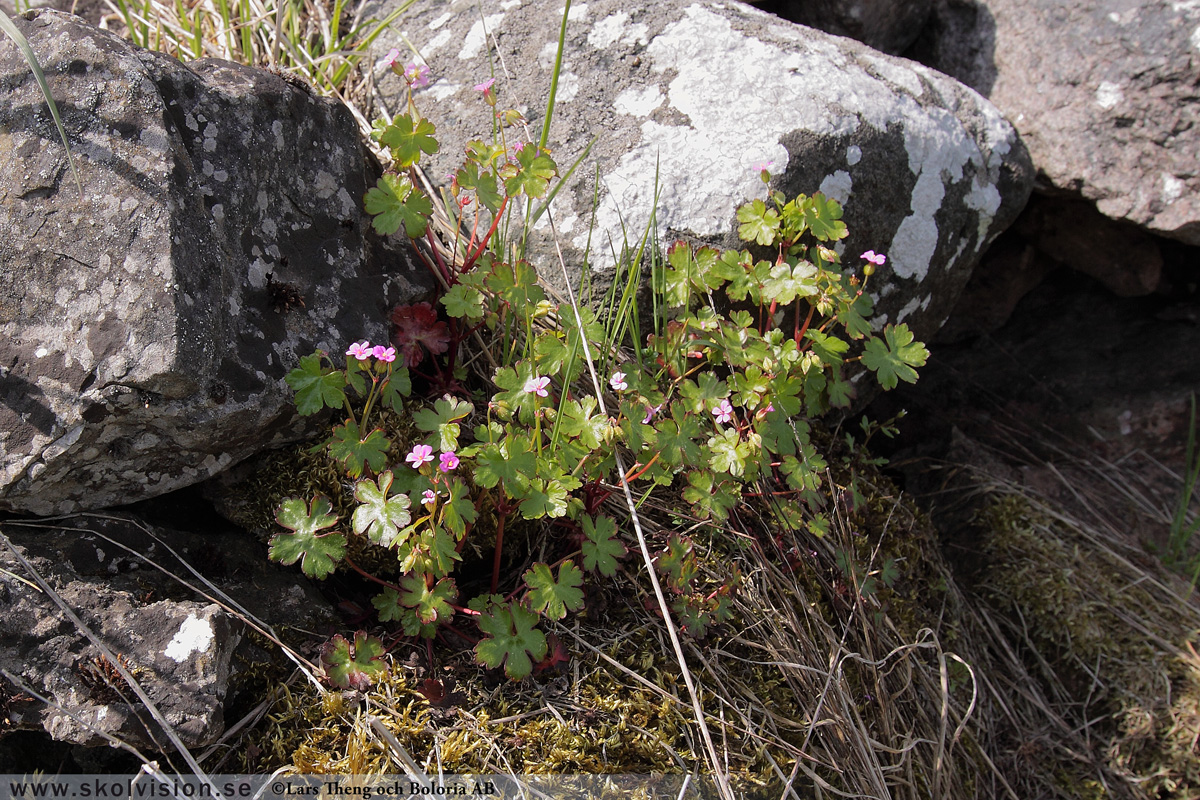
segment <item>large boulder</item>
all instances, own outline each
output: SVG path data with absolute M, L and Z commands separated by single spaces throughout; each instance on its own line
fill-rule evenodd
M 49 514 L 129 503 L 202 480 L 259 450 L 303 434 L 282 376 L 315 347 L 341 354 L 348 341 L 385 336 L 384 307 L 409 295 L 405 268 L 385 275 L 388 250 L 371 236 L 360 209 L 366 186 L 374 180 L 353 118 L 345 107 L 271 73 L 216 60 L 183 63 L 138 48 L 75 17 L 44 10 L 16 20 L 41 61 L 66 126 L 84 187 L 81 198 L 38 87 L 16 48 L 5 48 L 1 62 L 7 101 L 0 105 L 0 153 L 8 167 L 0 177 L 0 469 L 0 509 Z
M 576 280 L 588 243 L 593 277 L 601 276 L 627 242 L 635 246 L 654 211 L 661 243 L 685 236 L 735 245 L 736 206 L 767 194 L 754 164 L 773 161 L 773 187 L 789 194 L 822 192 L 843 202 L 851 236 L 839 248 L 852 266 L 868 248 L 888 254 L 888 268 L 871 280 L 881 321 L 906 322 L 921 336 L 931 334 L 945 319 L 983 249 L 1016 216 L 1029 194 L 1033 174 L 1018 136 L 996 109 L 974 91 L 921 65 L 884 55 L 855 42 L 795 25 L 738 3 L 670 0 L 635 9 L 615 0 L 597 0 L 573 5 L 549 142 L 563 172 L 592 143 L 590 156 L 555 199 L 551 210 Z M 450 2 L 429 2 L 407 16 L 394 42 L 380 41 L 381 49 L 410 42 L 426 59 L 436 80 L 417 97 L 422 112 L 436 124 L 442 145 L 428 172 L 437 179 L 461 162 L 467 140 L 491 136 L 491 111 L 472 88 L 495 68 L 500 107 L 524 109 L 537 138 L 548 93 L 563 6 L 545 1 L 484 0 L 478 12 L 456 13 Z M 554 248 L 543 240 L 532 248 L 543 274 L 558 274 Z M 401 108 L 404 83 L 380 69 L 380 90 Z
M 1113 219 L 1132 222 L 1150 231 L 1194 245 L 1200 245 L 1200 148 L 1195 130 L 1200 122 L 1200 98 L 1196 90 L 1196 66 L 1200 53 L 1200 2 L 1167 0 L 1132 3 L 1122 0 L 938 0 L 930 23 L 910 53 L 927 64 L 965 82 L 987 96 L 1015 124 L 1032 156 L 1044 190 L 1077 193 L 1095 202 L 1100 212 Z

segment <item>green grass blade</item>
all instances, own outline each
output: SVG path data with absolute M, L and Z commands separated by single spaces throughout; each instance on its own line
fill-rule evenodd
M 84 198 L 84 193 L 81 180 L 76 168 L 73 157 L 59 113 L 40 65 L 28 41 L 7 15 L 0 11 L 0 28 L 18 46 L 38 84 L 49 108 L 66 152 L 69 166 L 79 192 L 80 200 Z
M 555 61 L 551 77 L 551 82 L 545 117 L 539 140 L 539 148 L 544 149 L 548 142 L 549 133 L 555 104 L 558 82 L 562 64 L 562 59 L 565 46 L 566 31 L 571 4 L 571 0 L 566 0 L 563 12 Z

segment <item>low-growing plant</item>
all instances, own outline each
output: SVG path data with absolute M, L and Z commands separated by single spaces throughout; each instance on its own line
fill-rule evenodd
M 862 270 L 844 267 L 833 245 L 847 235 L 839 203 L 820 194 L 788 198 L 775 191 L 738 209 L 739 235 L 756 250 L 725 250 L 676 242 L 649 276 L 658 315 L 645 338 L 627 320 L 600 319 L 594 310 L 551 301 L 515 241 L 523 240 L 532 204 L 549 196 L 559 168 L 543 145 L 507 141 L 520 114 L 499 108 L 494 81 L 474 87 L 496 114 L 495 138 L 468 144 L 464 165 L 453 174 L 446 204 L 455 224 L 444 236 L 430 223 L 434 203 L 421 188 L 414 168 L 439 148 L 435 124 L 420 114 L 412 94 L 428 79 L 424 66 L 394 66 L 410 86 L 406 110 L 375 125 L 374 137 L 391 154 L 391 167 L 364 199 L 377 231 L 388 236 L 403 229 L 442 288 L 437 303 L 397 307 L 391 344 L 352 343 L 342 360 L 320 352 L 304 358 L 288 377 L 302 415 L 329 409 L 344 416 L 321 445 L 353 481 L 354 511 L 343 521 L 326 497 L 288 498 L 279 506 L 270 556 L 322 579 L 343 563 L 381 587 L 374 604 L 381 622 L 397 622 L 405 636 L 432 639 L 460 618 L 470 618 L 479 633 L 474 650 L 477 662 L 519 680 L 550 650 L 540 623 L 583 610 L 591 581 L 620 580 L 625 549 L 619 520 L 605 510 L 605 499 L 626 482 L 646 500 L 653 492 L 670 493 L 682 518 L 717 532 L 744 506 L 820 536 L 828 527 L 822 485 L 825 464 L 811 437 L 810 420 L 852 404 L 851 369 L 870 372 L 886 390 L 914 380 L 928 353 L 903 323 L 873 332 L 866 283 L 885 257 L 868 250 Z M 654 559 L 683 628 L 697 638 L 727 619 L 736 581 L 713 586 L 700 577 L 691 536 L 671 533 Z M 464 547 L 486 515 L 494 558 L 489 590 L 461 604 L 455 575 Z M 550 560 L 537 560 L 518 575 L 502 575 L 504 543 L 513 528 L 551 520 Z M 378 641 L 366 637 L 329 648 L 328 676 L 342 686 L 370 673 L 357 654 L 378 655 Z M 348 556 L 350 536 L 394 552 L 399 576 L 392 581 L 365 571 Z M 415 434 L 382 425 L 379 407 L 409 415 Z M 477 343 L 488 367 L 471 372 L 463 366 L 468 345 Z M 393 444 L 407 452 L 403 463 L 388 463 Z

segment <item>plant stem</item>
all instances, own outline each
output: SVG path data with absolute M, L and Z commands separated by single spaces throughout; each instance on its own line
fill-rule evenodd
M 502 550 L 504 527 L 507 514 L 507 508 L 501 507 L 499 511 L 493 567 L 490 589 L 490 593 L 494 594 L 497 592 L 502 558 Z

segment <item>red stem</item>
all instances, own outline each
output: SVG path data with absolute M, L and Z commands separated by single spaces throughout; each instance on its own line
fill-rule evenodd
M 795 334 L 795 342 L 799 347 L 802 338 L 808 329 L 814 314 L 815 306 L 810 305 L 808 314 L 802 326 L 798 327 Z M 800 308 L 799 300 L 796 319 L 798 324 Z
M 469 270 L 482 253 L 496 230 L 507 204 L 509 197 L 506 195 L 503 199 L 500 207 L 495 214 L 493 221 L 489 229 L 479 244 L 475 252 L 468 257 L 464 264 L 464 271 Z
M 393 589 L 399 592 L 403 591 L 399 586 L 382 580 L 368 573 L 361 568 L 347 555 L 343 555 L 344 561 L 354 570 L 364 577 L 385 587 Z
M 504 525 L 507 514 L 505 509 L 501 509 L 499 513 L 497 528 L 497 534 L 490 593 L 494 594 L 497 592 L 499 577 L 501 566 Z

